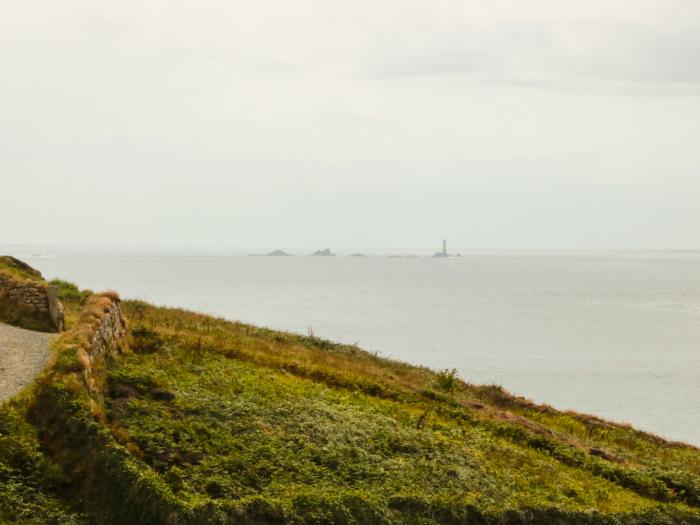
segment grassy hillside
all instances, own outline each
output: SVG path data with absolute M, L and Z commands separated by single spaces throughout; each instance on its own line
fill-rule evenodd
M 360 524 L 527 523 L 700 523 L 700 450 L 580 414 L 561 412 L 513 397 L 499 387 L 468 385 L 449 371 L 438 372 L 376 357 L 357 348 L 132 301 L 121 303 L 130 324 L 130 353 L 105 365 L 98 395 L 85 389 L 79 347 L 85 325 L 93 322 L 98 303 L 65 283 L 60 287 L 74 328 L 56 343 L 56 363 L 24 398 L 0 414 L 0 439 L 19 441 L 18 455 L 0 452 L 0 484 L 9 468 L 24 475 L 15 483 L 30 494 L 21 508 L 0 498 L 0 521 L 27 523 L 58 523 L 80 522 L 82 512 L 92 523 L 355 523 Z M 38 515 L 31 502 L 55 514 Z
M 39 282 L 43 280 L 40 272 L 32 268 L 25 263 L 11 256 L 0 256 L 0 273 L 4 273 L 13 278 L 14 279 Z

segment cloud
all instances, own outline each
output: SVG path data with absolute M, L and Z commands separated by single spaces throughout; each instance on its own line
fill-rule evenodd
M 525 242 L 505 227 L 516 222 L 537 231 L 536 245 L 596 245 L 589 233 L 618 218 L 612 200 L 577 237 L 567 238 L 567 216 L 589 220 L 580 207 L 610 193 L 625 199 L 626 237 L 610 238 L 609 244 L 664 245 L 670 231 L 677 246 L 697 246 L 700 221 L 693 199 L 700 159 L 696 144 L 700 129 L 700 3 L 695 0 L 353 0 L 262 0 L 258 1 L 122 0 L 7 1 L 0 22 L 0 153 L 0 176 L 9 178 L 18 197 L 0 208 L 0 221 L 10 222 L 27 202 L 72 202 L 75 198 L 96 213 L 111 190 L 117 197 L 105 218 L 124 224 L 124 234 L 145 242 L 199 242 L 198 232 L 243 243 L 259 239 L 249 221 L 266 225 L 271 245 L 281 244 L 296 231 L 340 231 L 380 244 L 388 237 L 411 243 L 415 231 L 396 225 L 418 223 L 427 240 L 449 223 L 454 239 L 479 216 L 502 217 L 503 228 L 496 230 L 486 221 L 475 234 L 483 245 L 503 246 Z M 74 214 L 64 213 L 61 221 L 27 223 L 13 231 L 17 238 L 98 239 L 102 225 L 83 224 Z M 544 225 L 563 208 L 578 211 L 562 218 L 555 235 Z M 663 194 L 666 214 L 652 215 L 655 194 Z M 695 219 L 676 229 L 681 212 Z M 526 223 L 537 209 L 537 229 Z M 447 219 L 439 203 L 451 202 Z M 150 207 L 156 201 L 161 213 L 154 217 Z M 335 220 L 317 221 L 333 211 Z M 49 189 L 37 198 L 36 187 Z
M 251 3 L 212 1 L 200 6 L 191 2 L 92 2 L 69 0 L 59 3 L 37 0 L 5 6 L 2 27 L 6 54 L 39 51 L 51 54 L 70 50 L 74 58 L 99 56 L 169 60 L 189 60 L 281 74 L 313 73 L 366 75 L 372 77 L 465 76 L 481 81 L 561 83 L 611 83 L 687 85 L 700 82 L 700 4 L 694 0 L 504 0 L 479 1 L 475 0 L 398 0 L 341 2 L 306 0 L 290 3 L 278 0 Z
M 398 17 L 393 17 L 386 7 L 377 14 L 375 21 L 364 29 L 364 62 L 355 65 L 379 76 L 410 77 L 462 76 L 488 81 L 595 84 L 610 83 L 686 85 L 700 83 L 700 63 L 696 60 L 700 47 L 700 4 L 692 1 L 556 1 L 543 0 L 536 2 L 509 1 L 483 2 L 440 2 L 441 7 L 434 9 L 435 3 L 410 2 L 406 5 L 393 5 Z M 356 12 L 349 22 L 340 15 L 332 23 L 349 23 L 361 25 Z

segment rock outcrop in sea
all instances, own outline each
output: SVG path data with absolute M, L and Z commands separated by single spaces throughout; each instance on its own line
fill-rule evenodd
M 328 248 L 323 250 L 318 250 L 311 254 L 313 256 L 332 257 L 336 256 L 336 254 L 331 252 L 332 251 Z

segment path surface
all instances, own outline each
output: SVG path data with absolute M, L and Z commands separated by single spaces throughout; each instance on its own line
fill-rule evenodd
M 0 403 L 16 394 L 24 387 L 30 383 L 33 379 L 46 365 L 50 356 L 50 343 L 54 335 L 26 330 L 0 323 Z

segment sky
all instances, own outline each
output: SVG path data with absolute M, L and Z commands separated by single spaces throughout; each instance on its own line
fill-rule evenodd
M 348 251 L 439 248 L 442 237 L 461 249 L 700 249 L 700 3 L 695 0 L 439 0 L 313 0 L 240 2 L 235 0 L 101 0 L 0 0 L 0 245 L 123 246 L 239 253 L 280 248 L 294 251 L 329 247 Z

